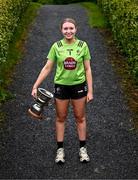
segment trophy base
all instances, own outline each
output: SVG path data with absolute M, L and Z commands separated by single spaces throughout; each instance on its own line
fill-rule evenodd
M 35 113 L 30 109 L 32 108 L 29 108 L 28 111 L 29 114 L 33 117 L 37 119 L 42 119 L 42 114 L 39 115 Z

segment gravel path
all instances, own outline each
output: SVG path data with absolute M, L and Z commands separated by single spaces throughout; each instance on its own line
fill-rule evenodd
M 41 8 L 34 24 L 29 33 L 29 37 L 26 43 L 26 52 L 22 61 L 16 67 L 13 83 L 11 84 L 10 89 L 15 95 L 16 98 L 6 103 L 3 108 L 7 115 L 7 119 L 4 131 L 1 132 L 2 138 L 0 145 L 0 179 L 59 179 L 77 179 L 134 179 L 138 179 L 136 147 L 137 135 L 131 130 L 133 127 L 131 123 L 132 115 L 127 106 L 124 99 L 123 94 L 118 84 L 118 80 L 108 59 L 108 54 L 106 45 L 104 43 L 103 38 L 100 34 L 97 29 L 93 29 L 89 27 L 85 10 L 81 7 L 77 5 L 61 5 L 57 6 L 53 5 L 48 5 Z M 94 81 L 94 101 L 87 105 L 88 128 L 88 148 L 91 159 L 91 162 L 87 164 L 80 164 L 78 157 L 78 151 L 79 145 L 74 120 L 72 113 L 72 109 L 70 108 L 66 125 L 65 138 L 65 144 L 66 162 L 63 166 L 55 165 L 54 160 L 56 151 L 55 132 L 55 124 L 54 120 L 55 114 L 55 108 L 53 103 L 45 110 L 45 119 L 42 121 L 32 120 L 27 114 L 27 109 L 33 101 L 31 95 L 31 89 L 33 84 L 36 79 L 39 72 L 45 63 L 45 58 L 52 43 L 62 37 L 59 30 L 59 23 L 63 17 L 73 17 L 78 21 L 79 29 L 78 36 L 79 38 L 88 42 L 92 56 L 92 65 Z M 41 87 L 45 87 L 51 91 L 53 91 L 53 74 L 51 74 Z

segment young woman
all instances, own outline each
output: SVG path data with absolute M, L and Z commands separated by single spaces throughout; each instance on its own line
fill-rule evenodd
M 61 26 L 61 31 L 64 37 L 63 39 L 53 44 L 49 52 L 47 57 L 48 59 L 46 64 L 41 71 L 33 87 L 32 92 L 32 96 L 36 97 L 37 93 L 37 89 L 45 78 L 46 78 L 51 71 L 56 62 L 56 72 L 54 80 L 55 86 L 54 93 L 56 109 L 56 128 L 57 148 L 57 152 L 55 160 L 56 163 L 65 163 L 64 143 L 63 145 L 64 140 L 65 120 L 66 120 L 69 103 L 71 103 L 73 107 L 75 119 L 76 119 L 77 130 L 80 143 L 80 147 L 79 152 L 80 162 L 86 162 L 90 161 L 87 151 L 86 146 L 86 122 L 85 107 L 86 103 L 93 99 L 92 76 L 90 64 L 90 59 L 91 59 L 89 50 L 86 42 L 80 40 L 75 37 L 77 30 L 76 21 L 70 18 L 67 18 L 62 21 Z

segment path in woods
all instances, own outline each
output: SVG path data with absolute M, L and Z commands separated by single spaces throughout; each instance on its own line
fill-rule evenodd
M 97 29 L 91 28 L 88 24 L 88 20 L 84 8 L 78 5 L 46 5 L 40 9 L 36 20 L 29 33 L 29 36 L 25 46 L 26 51 L 22 61 L 16 67 L 14 75 L 13 82 L 10 87 L 11 92 L 15 93 L 15 99 L 11 100 L 4 104 L 3 109 L 7 115 L 5 129 L 1 132 L 0 155 L 0 178 L 5 179 L 50 179 L 54 178 L 69 179 L 110 179 L 114 178 L 119 179 L 130 179 L 138 178 L 136 147 L 137 135 L 130 129 L 133 128 L 131 123 L 132 115 L 128 108 L 121 90 L 119 86 L 118 79 L 108 59 L 108 52 L 102 36 Z M 94 82 L 94 100 L 87 105 L 88 131 L 88 150 L 91 158 L 91 162 L 87 164 L 80 164 L 78 157 L 78 150 L 79 146 L 74 119 L 71 107 L 70 109 L 66 125 L 65 138 L 65 143 L 66 163 L 62 166 L 55 164 L 54 160 L 56 151 L 55 132 L 55 108 L 53 103 L 45 110 L 45 119 L 41 121 L 34 120 L 29 117 L 27 113 L 27 109 L 33 101 L 31 94 L 31 88 L 45 62 L 47 54 L 52 43 L 58 40 L 62 37 L 59 30 L 60 21 L 65 17 L 71 17 L 76 19 L 78 23 L 78 32 L 77 36 L 81 39 L 87 41 L 92 55 L 92 66 Z M 48 88 L 52 93 L 53 89 L 53 72 L 42 86 Z

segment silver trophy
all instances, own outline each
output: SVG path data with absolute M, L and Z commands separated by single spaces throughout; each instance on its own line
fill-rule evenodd
M 37 93 L 37 97 L 35 99 L 36 103 L 29 108 L 28 111 L 30 115 L 36 118 L 41 119 L 42 119 L 42 115 L 44 107 L 44 106 L 48 106 L 49 101 L 53 98 L 53 94 L 50 92 L 42 88 L 38 88 Z

